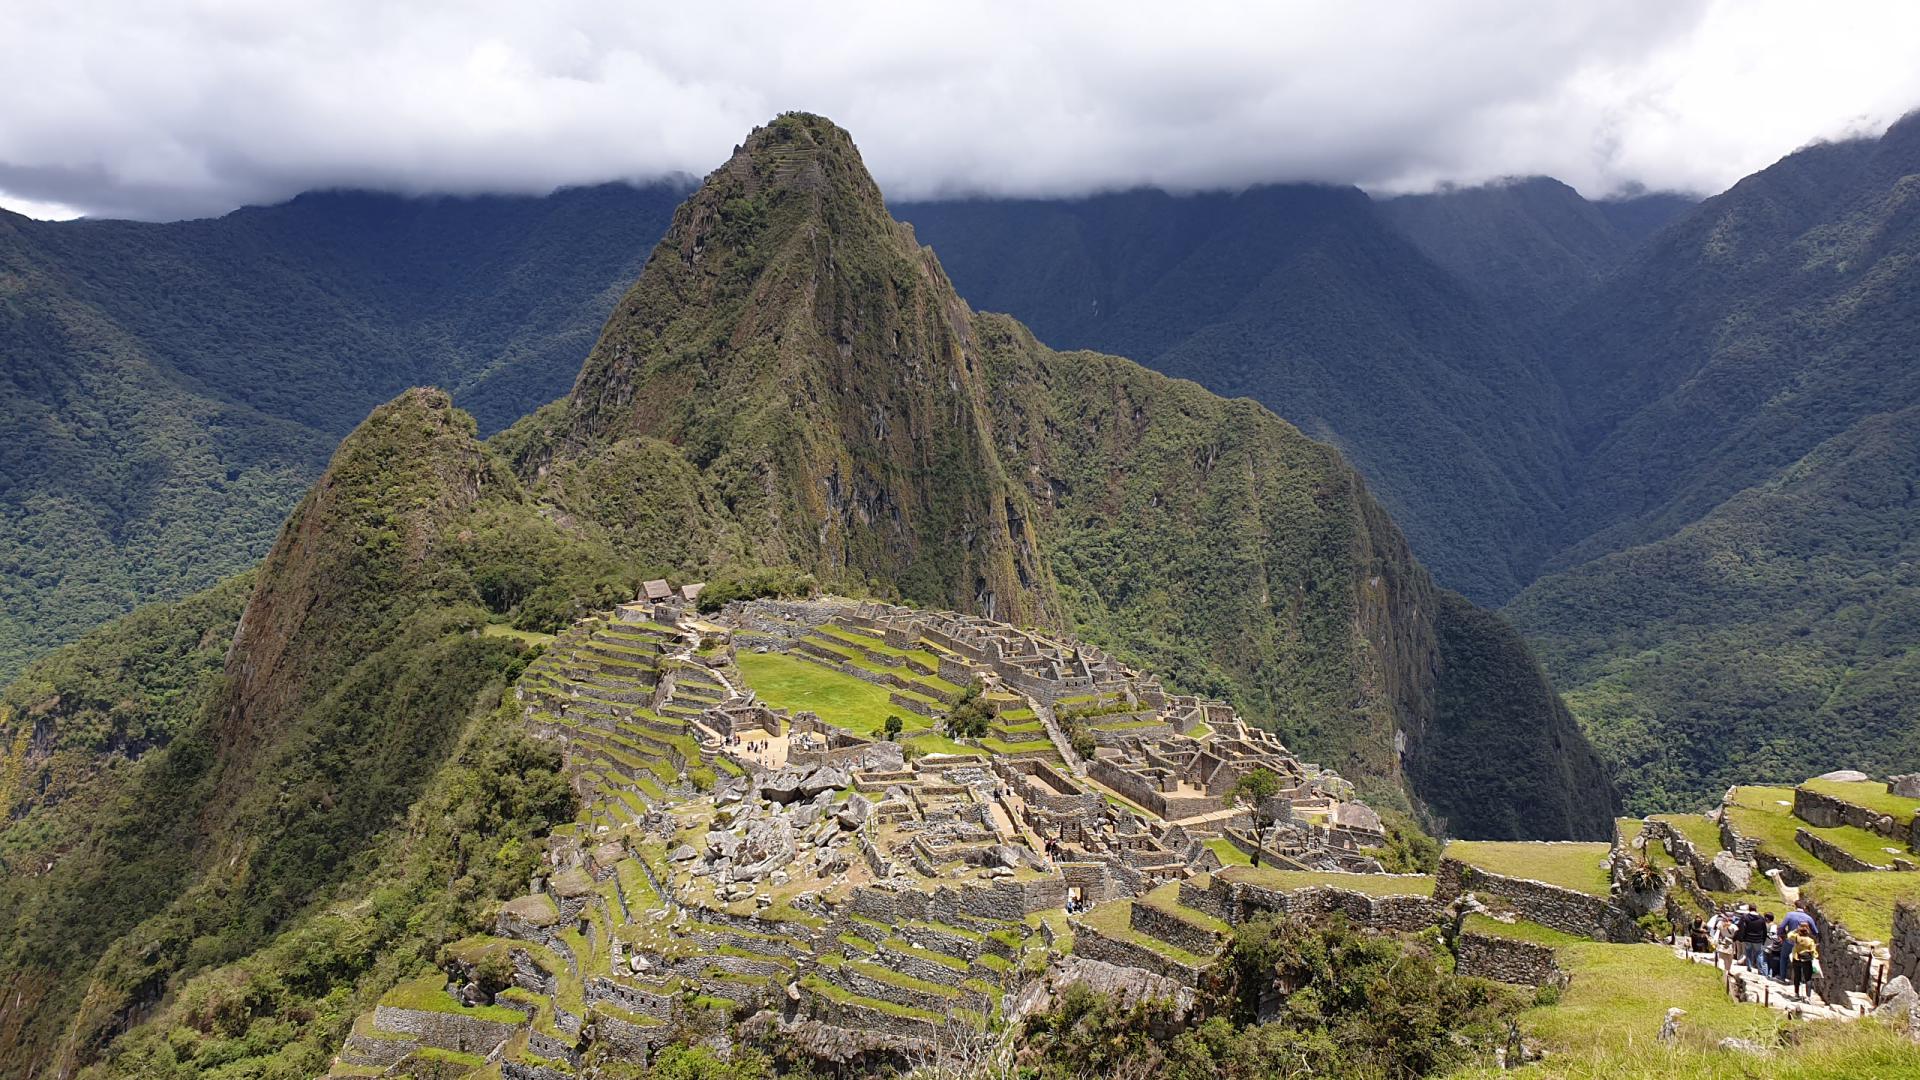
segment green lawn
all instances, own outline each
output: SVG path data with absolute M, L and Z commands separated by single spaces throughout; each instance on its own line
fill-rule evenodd
M 1890 868 L 1895 857 L 1909 855 L 1905 844 L 1853 826 L 1842 826 L 1831 828 L 1817 828 L 1804 824 L 1800 826 L 1818 838 L 1828 841 L 1856 858 L 1873 865 Z
M 1118 900 L 1097 904 L 1093 910 L 1079 918 L 1082 923 L 1107 937 L 1141 946 L 1162 956 L 1193 968 L 1204 968 L 1212 964 L 1212 958 L 1196 954 L 1132 929 L 1130 919 L 1133 901 Z
M 931 721 L 889 701 L 888 690 L 834 670 L 784 654 L 743 652 L 737 656 L 737 664 L 748 685 L 771 707 L 797 711 L 813 711 L 825 721 L 869 737 L 881 738 L 888 715 L 900 715 L 906 732 L 931 729 Z
M 1522 1027 L 1548 1044 L 1552 1052 L 1543 1062 L 1516 1072 L 1473 1072 L 1473 1077 L 1576 1077 L 1585 1080 L 1618 1080 L 1673 1076 L 1743 1078 L 1783 1076 L 1774 1060 L 1761 1061 L 1711 1048 L 1711 1042 L 1726 1036 L 1740 1036 L 1771 1044 L 1784 1020 L 1761 1005 L 1734 1003 L 1725 992 L 1715 967 L 1678 960 L 1661 944 L 1624 945 L 1585 942 L 1568 944 L 1559 950 L 1559 962 L 1571 972 L 1571 982 L 1558 1003 L 1532 1009 L 1522 1015 Z M 1702 1036 L 1672 1047 L 1658 1042 L 1658 1033 L 1668 1007 L 1684 1008 L 1683 1030 Z
M 447 980 L 443 973 L 435 972 L 396 985 L 381 998 L 381 1004 L 393 1008 L 423 1011 L 450 1013 L 507 1024 L 519 1024 L 526 1020 L 525 1015 L 516 1010 L 499 1006 L 484 1006 L 469 1008 L 457 1003 L 445 989 Z
M 1487 841 L 1450 841 L 1442 854 L 1493 874 L 1535 880 L 1603 897 L 1610 895 L 1610 880 L 1604 865 L 1611 845 L 1601 842 L 1586 843 Z
M 1432 896 L 1435 884 L 1434 877 L 1426 875 L 1396 875 L 1284 870 L 1266 866 L 1228 865 L 1214 874 L 1222 880 L 1244 882 L 1278 890 L 1290 890 L 1321 886 L 1339 888 L 1374 896 Z
M 1841 782 L 1814 779 L 1799 785 L 1810 791 L 1831 796 L 1894 818 L 1902 826 L 1909 824 L 1920 809 L 1920 801 L 1891 795 L 1883 782 L 1869 781 Z
M 908 748 L 923 754 L 938 753 L 969 755 L 982 755 L 981 749 L 959 743 L 945 735 L 932 730 L 902 736 L 900 741 Z
M 1180 901 L 1180 881 L 1170 881 L 1154 888 L 1135 902 L 1140 903 L 1221 935 L 1223 939 L 1231 935 L 1232 929 L 1227 923 L 1212 915 L 1184 905 Z

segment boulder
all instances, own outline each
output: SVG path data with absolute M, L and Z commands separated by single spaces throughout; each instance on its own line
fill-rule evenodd
M 1843 770 L 1830 771 L 1815 778 L 1819 780 L 1835 782 L 1857 782 L 1866 781 L 1871 778 L 1865 773 L 1855 770 Z
M 873 804 L 864 796 L 855 792 L 844 802 L 839 807 L 835 813 L 835 817 L 841 827 L 850 830 L 857 830 L 869 819 Z
M 759 795 L 773 803 L 783 805 L 793 802 L 801 797 L 801 787 L 810 775 L 810 771 L 788 767 L 761 778 L 759 785 Z
M 682 844 L 670 853 L 669 858 L 676 863 L 699 859 L 698 851 L 690 845 Z
M 1739 859 L 1730 852 L 1722 851 L 1714 855 L 1707 878 L 1719 880 L 1706 882 L 1707 887 L 1716 891 L 1742 893 L 1748 892 L 1754 873 L 1754 865 Z
M 1891 776 L 1888 780 L 1888 789 L 1890 794 L 1900 797 L 1920 799 L 1920 773 Z
M 1907 1018 L 1920 1002 L 1920 996 L 1906 975 L 1900 975 L 1887 982 L 1881 989 L 1882 1002 L 1874 1011 L 1875 1016 L 1890 1020 Z
M 834 792 L 841 788 L 851 786 L 852 778 L 845 770 L 827 765 L 818 769 L 805 779 L 798 790 L 803 798 L 814 798 Z
M 1383 821 L 1375 811 L 1363 804 L 1356 802 L 1343 802 L 1336 806 L 1333 813 L 1334 823 L 1339 826 L 1366 832 L 1384 833 Z

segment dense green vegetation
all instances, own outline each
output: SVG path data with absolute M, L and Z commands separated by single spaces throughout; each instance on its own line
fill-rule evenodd
M 11 436 L 0 447 L 0 679 L 15 674 L 26 660 L 142 603 L 187 594 L 259 561 L 284 517 L 322 468 L 333 445 L 375 405 L 413 384 L 446 386 L 491 431 L 563 392 L 621 290 L 636 273 L 684 190 L 610 185 L 538 197 L 414 198 L 353 193 L 318 194 L 213 220 L 160 225 L 115 221 L 35 222 L 0 210 L 0 423 Z
M 1093 349 L 1124 355 L 1228 397 L 1251 396 L 1316 438 L 1329 440 L 1361 469 L 1440 580 L 1482 602 L 1499 602 L 1527 581 L 1545 553 L 1539 530 L 1565 498 L 1564 409 L 1550 375 L 1531 362 L 1518 337 L 1472 291 L 1416 249 L 1357 189 L 1285 186 L 1188 196 L 1142 191 L 1071 200 L 909 204 L 901 210 L 976 307 L 1013 314 L 1052 347 Z
M 1177 1080 L 1275 1080 L 1310 1077 L 1365 1080 L 1439 1075 L 1487 1058 L 1507 1038 L 1504 1020 L 1522 1004 L 1514 990 L 1452 974 L 1451 959 L 1435 939 L 1374 935 L 1352 930 L 1339 919 L 1315 928 L 1302 921 L 1260 917 L 1236 927 L 1230 948 L 1217 967 L 1218 987 L 1203 1000 L 1193 1023 L 1176 1026 L 1161 1005 L 1126 1009 L 1078 984 L 1068 989 L 1052 1010 L 1028 1019 L 1023 1035 L 1038 1080 L 1117 1076 L 1166 1076 Z

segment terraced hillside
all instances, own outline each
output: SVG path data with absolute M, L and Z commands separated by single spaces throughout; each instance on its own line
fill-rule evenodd
M 353 1026 L 330 1075 L 365 1076 L 425 1067 L 539 1076 L 600 1060 L 639 1059 L 676 1032 L 767 1015 L 807 1046 L 847 1059 L 976 1035 L 1006 1021 L 1010 994 L 1066 960 L 1133 967 L 1189 994 L 1232 933 L 1215 900 L 1190 896 L 1182 877 L 1220 865 L 1212 843 L 1277 844 L 1285 829 L 1254 836 L 1246 809 L 1228 810 L 1196 786 L 1184 821 L 1144 820 L 1093 780 L 1054 717 L 1105 742 L 1109 764 L 1148 738 L 1194 743 L 1208 760 L 1233 761 L 1235 721 L 1223 705 L 1172 696 L 1088 646 L 1038 637 L 983 619 L 829 602 L 737 605 L 710 620 L 675 605 L 632 604 L 577 623 L 549 643 L 512 689 L 525 724 L 561 747 L 581 814 L 551 834 L 538 890 L 501 906 L 492 933 L 455 942 L 442 951 L 443 969 L 401 982 Z M 1346 791 L 1338 777 L 1312 770 L 1293 792 L 1323 850 L 1276 846 L 1267 859 L 1294 866 L 1369 863 L 1353 846 L 1380 837 L 1333 825 L 1335 805 L 1317 793 Z M 989 716 L 981 731 L 956 738 L 939 728 L 963 701 Z M 1109 765 L 1112 784 L 1139 779 Z
M 430 1075 L 552 1079 L 646 1058 L 690 1031 L 773 1031 L 813 1059 L 858 1072 L 912 1054 L 989 1041 L 1078 981 L 1195 1007 L 1240 927 L 1269 916 L 1444 939 L 1459 973 L 1566 995 L 1529 1012 L 1508 1064 L 1592 1061 L 1621 1050 L 1619 1023 L 1655 1028 L 1668 1001 L 1687 1009 L 1694 1042 L 1748 1034 L 1785 1015 L 1795 1043 L 1840 1043 L 1859 1060 L 1893 1060 L 1878 1029 L 1843 1036 L 1836 1026 L 1871 1011 L 1891 974 L 1920 975 L 1920 875 L 1910 857 L 1919 802 L 1867 781 L 1818 779 L 1794 789 L 1739 788 L 1716 815 L 1622 819 L 1612 843 L 1452 842 L 1434 874 L 1383 874 L 1338 799 L 1342 782 L 1307 765 L 1284 826 L 1264 832 L 1245 808 L 1190 802 L 1204 792 L 1160 768 L 1191 743 L 1202 756 L 1183 776 L 1204 777 L 1207 760 L 1232 761 L 1240 723 L 1220 706 L 1159 693 L 1153 681 L 1077 644 L 963 616 L 833 600 L 738 604 L 706 617 L 678 601 L 633 604 L 581 621 L 551 641 L 512 690 L 524 722 L 561 748 L 582 811 L 550 835 L 534 891 L 500 906 L 490 932 L 448 944 L 435 968 L 399 982 L 351 1028 L 330 1077 Z M 1655 940 L 1649 926 L 1672 927 L 1675 941 L 1718 904 L 1764 901 L 1765 877 L 1726 882 L 1736 863 L 1777 870 L 1809 898 L 1832 960 L 1815 998 L 1804 1002 Z M 992 711 L 984 735 L 942 734 L 953 712 L 968 700 Z M 1095 749 L 1070 761 L 1044 733 L 1064 723 Z M 1700 1067 L 1743 1050 L 1721 1048 L 1684 1058 Z M 1634 875 L 1642 862 L 1656 868 L 1657 889 Z

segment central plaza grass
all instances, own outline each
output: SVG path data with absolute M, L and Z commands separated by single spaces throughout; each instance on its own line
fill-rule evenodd
M 1451 841 L 1445 848 L 1443 855 L 1493 874 L 1534 880 L 1603 897 L 1610 895 L 1610 879 L 1604 865 L 1611 845 L 1601 842 L 1584 843 L 1554 842 Z
M 868 737 L 882 737 L 887 716 L 900 715 L 906 732 L 931 729 L 931 721 L 892 702 L 887 689 L 788 654 L 743 652 L 735 660 L 748 685 L 771 707 L 795 711 L 812 711 L 828 722 Z

